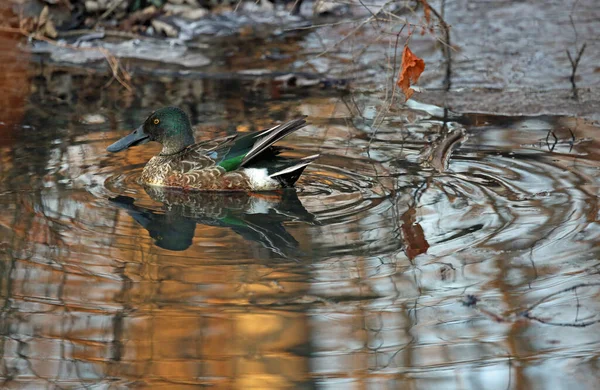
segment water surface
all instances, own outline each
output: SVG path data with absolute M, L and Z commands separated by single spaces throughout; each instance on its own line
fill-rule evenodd
M 0 208 L 1 374 L 4 388 L 145 387 L 183 388 L 200 384 L 244 388 L 340 388 L 379 387 L 521 389 L 566 387 L 593 388 L 598 380 L 600 287 L 598 255 L 599 128 L 582 119 L 563 117 L 514 117 L 483 115 L 439 115 L 436 107 L 394 107 L 374 124 L 386 96 L 380 90 L 350 93 L 325 86 L 301 88 L 243 78 L 139 74 L 132 81 L 136 94 L 127 92 L 101 72 L 34 62 L 12 61 L 15 78 L 0 119 Z M 281 142 L 297 155 L 322 154 L 300 179 L 297 192 L 274 196 L 164 194 L 146 190 L 137 182 L 144 164 L 159 148 L 152 144 L 109 155 L 104 148 L 135 127 L 154 109 L 166 104 L 178 105 L 191 114 L 198 140 L 268 127 L 272 123 L 308 114 L 309 127 Z M 457 131 L 466 136 L 450 154 L 439 148 Z

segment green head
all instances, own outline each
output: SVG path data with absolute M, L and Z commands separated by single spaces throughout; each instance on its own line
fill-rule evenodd
M 194 144 L 194 139 L 192 130 L 189 119 L 183 110 L 176 107 L 164 107 L 152 113 L 143 124 L 130 134 L 111 145 L 106 149 L 110 152 L 118 152 L 131 146 L 143 144 L 149 141 L 155 141 L 161 143 L 164 147 L 159 155 L 171 155 L 179 152 L 188 146 Z

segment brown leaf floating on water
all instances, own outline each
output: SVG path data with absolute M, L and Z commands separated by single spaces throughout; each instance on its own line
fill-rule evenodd
M 418 223 L 416 223 L 416 210 L 414 207 L 410 207 L 402 216 L 402 235 L 405 245 L 405 252 L 408 258 L 412 260 L 417 256 L 421 254 L 426 253 L 430 246 L 425 236 L 422 226 Z
M 425 68 L 425 64 L 424 60 L 414 55 L 407 45 L 404 48 L 402 55 L 402 65 L 399 73 L 397 85 L 401 88 L 407 100 L 411 97 L 415 90 L 410 87 L 419 81 L 418 80 Z

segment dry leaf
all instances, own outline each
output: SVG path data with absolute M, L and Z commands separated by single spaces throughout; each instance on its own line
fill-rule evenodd
M 411 50 L 405 45 L 402 55 L 402 61 L 401 70 L 400 70 L 397 84 L 403 91 L 407 101 L 411 97 L 414 91 L 410 86 L 416 84 L 425 67 L 425 62 L 420 58 L 413 54 Z
M 38 29 L 42 27 L 47 22 L 49 14 L 49 7 L 46 5 L 41 12 L 38 19 Z
M 405 246 L 405 253 L 410 260 L 421 254 L 426 253 L 430 246 L 425 236 L 422 226 L 416 222 L 416 210 L 414 207 L 410 207 L 401 217 L 403 223 L 401 228 Z
M 151 21 L 151 25 L 153 26 L 157 33 L 163 33 L 168 37 L 175 37 L 179 34 L 176 28 L 169 24 L 160 20 L 155 19 Z
M 45 30 L 44 35 L 51 38 L 56 38 L 58 34 L 56 29 L 52 21 L 50 20 L 49 20 L 45 23 L 45 27 L 44 25 Z
M 429 26 L 429 31 L 433 33 L 433 27 L 431 24 L 431 8 L 427 0 L 420 0 L 423 6 L 424 15 L 427 27 L 428 26 Z M 423 27 L 421 33 L 423 35 L 425 34 L 426 28 L 426 27 Z
M 429 25 L 431 21 L 431 8 L 427 0 L 420 0 L 423 6 L 424 14 L 427 25 Z

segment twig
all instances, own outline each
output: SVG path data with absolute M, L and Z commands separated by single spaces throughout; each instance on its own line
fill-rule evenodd
M 566 128 L 569 130 L 571 137 L 569 153 L 571 152 L 574 146 L 576 140 L 575 135 L 572 129 L 569 127 L 570 128 Z
M 392 76 L 392 95 L 389 103 L 382 112 L 379 113 L 373 122 L 375 129 L 371 139 L 370 139 L 368 147 L 370 148 L 372 140 L 376 136 L 379 126 L 383 121 L 388 112 L 392 105 L 393 105 L 396 93 L 395 83 L 395 78 L 397 78 L 396 68 L 397 64 L 397 50 L 399 42 L 400 37 L 407 24 L 404 24 L 396 35 L 395 43 L 394 48 L 394 54 Z M 410 34 L 409 36 L 407 39 L 410 39 Z
M 109 36 L 121 38 L 141 39 L 145 37 L 138 34 L 125 31 L 111 30 L 107 30 L 103 29 L 99 31 L 94 29 L 80 29 L 76 30 L 63 31 L 58 32 L 58 37 L 62 38 L 66 38 L 76 36 L 92 34 L 102 32 L 105 36 Z
M 368 8 L 362 0 L 358 0 L 363 7 L 369 12 L 374 19 L 377 24 L 378 27 L 380 27 L 377 16 Z
M 578 92 L 575 80 L 576 72 L 580 61 L 586 47 L 586 43 L 584 42 L 575 60 L 574 61 L 572 57 L 568 48 L 566 50 L 568 58 L 571 64 L 572 70 L 571 74 L 570 79 L 572 85 L 573 95 L 573 99 L 578 100 Z M 569 17 L 570 23 L 573 29 L 575 36 L 575 47 L 577 50 L 578 42 L 578 32 L 575 25 L 573 18 L 573 13 L 578 4 L 579 0 L 576 0 L 573 5 L 570 12 Z
M 450 27 L 447 23 L 444 18 L 437 10 L 427 3 L 427 5 L 425 5 L 425 1 L 420 0 L 423 5 L 428 6 L 430 10 L 438 20 L 444 33 L 443 45 L 442 48 L 444 56 L 446 59 L 446 73 L 444 81 L 444 87 L 446 91 L 449 91 L 451 87 L 451 71 L 452 57 L 451 48 Z M 442 1 L 442 11 L 445 4 L 445 1 Z
M 242 0 L 239 0 L 236 4 L 235 8 L 234 8 L 233 12 L 237 12 L 238 9 L 242 2 Z
M 586 47 L 586 43 L 584 43 L 578 53 L 576 58 L 574 60 L 570 53 L 569 49 L 566 49 L 567 55 L 572 67 L 572 71 L 571 73 L 570 80 L 572 85 L 573 93 L 573 98 L 577 100 L 578 98 L 578 94 L 575 77 L 576 77 L 576 72 L 581 59 Z
M 331 27 L 346 24 L 355 23 L 359 20 L 353 19 L 349 19 L 351 20 L 345 20 L 331 23 L 312 25 L 308 26 L 296 27 L 282 30 L 285 32 L 289 32 L 301 30 L 307 30 L 318 29 L 324 27 Z
M 522 316 L 530 320 L 536 321 L 546 325 L 558 326 L 563 327 L 572 327 L 581 328 L 590 326 L 595 324 L 600 323 L 600 319 L 582 322 L 567 323 L 565 322 L 554 322 L 543 319 L 532 315 L 528 312 L 526 312 Z
M 378 24 L 378 19 L 377 15 L 378 15 L 384 10 L 387 5 L 392 3 L 395 0 L 390 0 L 380 6 L 380 8 L 370 16 L 362 21 L 358 26 L 339 40 L 331 47 L 325 50 L 311 59 L 306 61 L 304 65 L 308 63 L 309 61 L 314 60 L 323 56 L 327 54 L 340 45 L 349 38 L 354 35 L 366 25 L 374 21 Z
M 298 15 L 300 14 L 301 2 L 303 0 L 295 0 L 295 1 L 290 12 L 291 15 Z
M 588 287 L 599 287 L 600 283 L 581 283 L 576 285 L 557 291 L 542 298 L 536 302 L 520 314 L 522 317 L 549 325 L 565 327 L 586 327 L 600 322 L 600 319 L 578 322 L 579 308 L 579 298 L 577 294 L 577 289 Z M 543 319 L 533 315 L 531 312 L 537 307 L 555 296 L 572 291 L 576 294 L 577 304 L 577 309 L 575 322 L 571 323 L 559 322 L 554 322 Z
M 102 20 L 104 19 L 112 13 L 116 8 L 122 4 L 125 0 L 114 0 L 110 7 L 101 15 L 96 23 L 96 25 Z
M 558 139 L 555 134 L 554 131 L 550 130 L 549 130 L 546 137 L 546 143 L 549 150 L 550 152 L 554 151 L 554 149 L 558 141 Z M 549 140 L 550 135 L 552 135 L 554 139 L 554 142 L 551 147 L 550 145 Z

